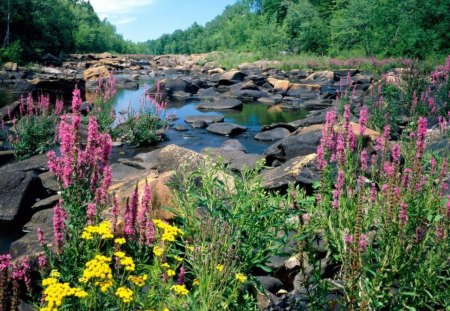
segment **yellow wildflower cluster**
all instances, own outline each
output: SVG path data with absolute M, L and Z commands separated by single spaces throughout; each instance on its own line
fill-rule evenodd
M 94 239 L 94 236 L 97 235 L 101 237 L 103 239 L 110 239 L 114 238 L 114 236 L 111 232 L 111 224 L 109 221 L 105 221 L 96 226 L 88 226 L 84 228 L 81 237 L 86 240 L 90 240 Z
M 126 271 L 134 271 L 135 269 L 135 264 L 132 258 L 133 257 L 125 256 L 127 255 L 123 252 L 119 251 L 120 252 L 115 252 L 114 254 L 119 260 L 119 265 L 120 263 L 124 267 Z
M 235 276 L 235 278 L 238 282 L 245 283 L 247 281 L 247 277 L 243 274 L 241 273 L 237 273 Z
M 184 235 L 184 232 L 180 229 L 175 226 L 170 225 L 160 220 L 156 219 L 153 220 L 153 221 L 156 227 L 161 229 L 163 230 L 163 234 L 162 235 L 161 240 L 164 241 L 174 242 L 177 236 L 180 235 Z
M 164 248 L 159 246 L 155 246 L 153 249 L 153 252 L 156 257 L 161 257 L 163 254 L 165 250 Z
M 96 255 L 94 259 L 91 260 L 86 263 L 86 267 L 80 280 L 82 282 L 87 282 L 91 279 L 95 278 L 103 280 L 112 280 L 113 276 L 112 275 L 112 271 L 109 265 L 111 262 L 111 258 L 100 255 Z M 103 286 L 100 283 L 99 286 Z
M 134 284 L 139 287 L 143 287 L 145 285 L 145 281 L 146 281 L 148 277 L 147 275 L 139 276 L 134 276 L 130 275 L 128 278 L 128 280 Z
M 126 243 L 126 239 L 124 238 L 116 238 L 114 241 L 115 244 L 122 245 Z
M 45 298 L 44 299 L 47 305 L 46 307 L 40 308 L 40 311 L 57 311 L 62 304 L 63 299 L 66 297 L 72 297 L 83 298 L 89 295 L 83 290 L 78 288 L 74 288 L 70 287 L 69 283 L 59 283 L 57 277 L 51 277 L 43 280 L 42 284 L 45 288 L 43 293 Z
M 122 286 L 123 287 L 120 287 L 116 290 L 115 295 L 121 299 L 124 303 L 130 303 L 133 299 L 133 291 L 130 289 L 126 287 Z
M 216 267 L 216 269 L 220 272 L 222 272 L 224 268 L 225 267 L 221 264 L 218 264 Z
M 103 293 L 107 291 L 109 288 L 113 286 L 114 282 L 115 281 L 111 279 L 107 279 L 103 281 L 99 281 L 95 282 L 95 285 L 99 287 L 100 287 L 100 289 Z
M 193 280 L 193 281 L 192 285 L 195 286 L 201 285 L 200 284 L 200 280 L 196 278 Z
M 176 294 L 181 295 L 183 296 L 188 294 L 189 292 L 185 285 L 173 285 L 172 287 L 171 285 L 171 290 L 173 290 Z

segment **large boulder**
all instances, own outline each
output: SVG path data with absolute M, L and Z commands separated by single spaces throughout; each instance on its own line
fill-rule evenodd
M 316 97 L 320 94 L 321 90 L 321 86 L 317 84 L 310 84 L 292 83 L 290 87 L 288 92 L 287 93 L 288 96 L 297 97 L 307 97 L 305 98 Z
M 214 123 L 210 125 L 207 128 L 208 131 L 213 133 L 226 136 L 239 134 L 240 133 L 246 131 L 247 129 L 246 127 L 231 123 Z
M 198 105 L 196 107 L 197 109 L 202 110 L 221 110 L 236 109 L 240 109 L 244 106 L 243 105 L 241 101 L 237 99 L 228 98 L 222 98 L 215 101 L 207 102 L 202 102 Z
M 157 168 L 160 173 L 164 172 L 173 171 L 182 171 L 183 168 L 189 168 L 190 170 L 194 170 L 198 168 L 201 164 L 204 159 L 204 157 L 198 153 L 188 149 L 180 147 L 176 145 L 170 145 L 163 148 L 158 155 L 157 162 Z
M 280 80 L 273 78 L 269 78 L 268 81 L 273 87 L 274 88 L 274 92 L 278 94 L 285 95 L 287 94 L 290 87 L 291 87 L 291 82 L 290 84 L 289 80 Z
M 253 137 L 257 140 L 264 141 L 272 141 L 279 140 L 285 138 L 290 135 L 290 131 L 284 128 L 280 127 L 261 132 L 257 134 Z
M 262 186 L 267 189 L 275 189 L 286 188 L 291 184 L 299 184 L 306 187 L 311 187 L 316 182 L 320 180 L 320 175 L 316 165 L 317 154 L 310 154 L 303 156 L 299 156 L 292 159 L 280 166 L 275 168 L 264 170 L 261 174 L 262 180 Z
M 244 81 L 244 79 L 246 76 L 246 74 L 238 70 L 233 70 L 235 69 L 231 70 L 222 74 L 219 79 L 218 82 L 219 85 L 231 85 L 240 82 Z
M 242 171 L 245 169 L 254 169 L 256 166 L 258 161 L 264 158 L 260 155 L 256 154 L 248 154 L 240 150 L 233 149 L 219 148 L 204 148 L 201 153 L 208 155 L 213 161 L 217 161 L 220 157 L 226 165 L 233 170 Z
M 34 172 L 38 174 L 48 171 L 48 159 L 46 155 L 42 154 L 43 155 L 38 155 L 34 156 L 22 161 L 18 162 L 11 163 L 4 167 L 5 170 L 19 171 L 24 172 Z
M 89 81 L 93 80 L 95 81 L 100 78 L 109 78 L 110 76 L 109 70 L 105 66 L 101 65 L 103 66 L 94 67 L 87 69 L 83 72 L 83 78 L 85 81 Z
M 304 156 L 316 152 L 318 146 L 322 135 L 322 125 L 318 124 L 319 125 L 314 125 L 304 128 L 302 128 L 293 133 L 289 136 L 277 142 L 271 146 L 265 151 L 266 161 L 268 165 L 277 166 L 289 160 L 299 156 Z
M 55 78 L 47 78 L 49 79 L 36 78 L 30 81 L 31 89 L 32 93 L 37 95 L 42 94 L 51 94 L 57 96 L 63 96 L 67 99 L 71 99 L 72 95 L 74 89 L 77 88 L 84 92 L 85 86 L 85 81 L 77 78 L 66 78 L 59 77 Z
M 13 170 L 9 170 L 4 168 L 0 170 L 0 174 L 3 178 L 0 179 L 0 221 L 14 221 L 22 216 L 26 216 L 30 211 L 30 207 L 35 203 L 36 199 L 43 195 L 43 189 L 40 180 L 37 175 L 31 172 L 24 172 Z
M 320 72 L 315 72 L 309 75 L 304 81 L 307 81 L 308 83 L 312 83 L 311 82 L 323 85 L 324 84 L 333 84 L 335 79 L 335 73 L 332 71 L 318 71 Z

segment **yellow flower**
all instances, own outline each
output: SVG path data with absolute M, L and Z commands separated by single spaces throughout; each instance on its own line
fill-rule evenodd
M 174 270 L 170 269 L 168 269 L 167 272 L 168 277 L 172 277 L 175 276 L 176 272 Z
M 247 277 L 243 274 L 241 273 L 237 273 L 235 276 L 235 278 L 238 282 L 245 283 L 247 281 Z
M 192 246 L 187 246 L 187 249 L 192 252 L 194 251 L 194 247 Z
M 130 289 L 126 287 L 122 286 L 123 287 L 120 287 L 116 290 L 115 295 L 121 299 L 124 303 L 130 303 L 133 299 L 133 291 Z
M 224 267 L 222 264 L 218 264 L 216 267 L 216 268 L 219 272 L 223 271 Z
M 185 286 L 186 285 L 173 285 L 172 287 L 171 285 L 171 290 L 175 292 L 176 294 L 181 295 L 183 296 L 188 294 L 189 292 Z
M 60 283 L 54 278 L 48 278 L 43 280 L 43 285 L 47 288 L 45 288 L 43 293 L 45 298 L 44 297 L 45 304 L 46 302 L 46 307 L 41 308 L 41 310 L 48 311 L 57 311 L 62 304 L 65 297 L 70 297 L 70 296 L 79 298 L 83 298 L 88 296 L 87 292 L 79 288 L 74 288 L 70 287 L 69 283 Z
M 198 286 L 200 284 L 200 280 L 196 278 L 195 280 L 194 278 L 192 285 L 194 286 Z
M 183 260 L 183 258 L 179 256 L 176 256 L 174 257 L 176 261 L 182 262 Z
M 112 259 L 108 257 L 101 255 L 96 255 L 95 258 L 89 261 L 85 265 L 86 267 L 84 271 L 80 281 L 87 282 L 93 279 L 97 279 L 97 281 L 107 280 L 111 280 L 113 278 L 111 269 L 109 265 L 110 265 Z M 99 283 L 99 287 L 103 285 Z
M 146 281 L 148 277 L 147 275 L 139 276 L 131 276 L 131 274 L 128 278 L 128 280 L 137 286 L 142 287 L 145 285 L 145 281 Z
M 175 226 L 173 226 L 169 224 L 158 219 L 154 219 L 153 221 L 156 227 L 163 230 L 163 233 L 161 239 L 163 241 L 174 242 L 178 235 L 184 235 L 184 233 L 182 230 Z
M 126 239 L 124 238 L 116 238 L 114 241 L 115 244 L 122 245 L 126 243 Z
M 161 267 L 166 268 L 170 268 L 170 265 L 167 263 L 163 263 L 161 266 Z
M 132 257 L 126 256 L 127 255 L 123 252 L 115 252 L 114 254 L 119 260 L 119 265 L 120 263 L 124 267 L 126 271 L 134 271 L 135 269 L 135 265 L 133 260 Z
M 60 274 L 57 270 L 53 269 L 50 274 L 50 277 L 55 278 L 59 278 L 60 276 Z
M 156 246 L 153 248 L 153 252 L 156 257 L 161 257 L 163 254 L 165 250 L 163 247 Z
M 163 311 L 171 311 L 167 308 L 164 308 Z

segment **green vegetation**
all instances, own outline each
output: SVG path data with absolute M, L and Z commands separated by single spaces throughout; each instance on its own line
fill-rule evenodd
M 241 0 L 235 4 L 227 7 L 223 13 L 204 26 L 194 24 L 185 31 L 178 30 L 170 35 L 164 35 L 158 39 L 149 41 L 139 46 L 144 52 L 152 54 L 182 53 L 189 54 L 202 52 L 221 51 L 277 53 L 284 51 L 295 54 L 300 53 L 312 53 L 318 55 L 343 56 L 376 56 L 385 57 L 400 56 L 426 58 L 433 54 L 449 54 L 450 5 L 449 1 L 428 0 L 424 1 L 350 0 Z
M 133 44 L 124 40 L 121 35 L 117 34 L 114 26 L 106 20 L 100 20 L 94 11 L 89 1 L 81 0 L 0 0 L 0 47 L 0 61 L 26 61 L 39 60 L 41 56 L 50 53 L 56 56 L 62 56 L 66 53 L 81 52 L 79 53 L 108 51 L 120 53 L 124 53 L 132 51 Z

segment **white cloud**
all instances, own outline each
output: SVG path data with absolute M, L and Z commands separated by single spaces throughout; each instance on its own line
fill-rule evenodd
M 122 24 L 129 23 L 135 19 L 130 15 L 143 8 L 151 5 L 157 1 L 155 0 L 95 0 L 89 0 L 96 12 L 100 18 L 105 18 L 109 19 L 113 23 L 118 24 Z

